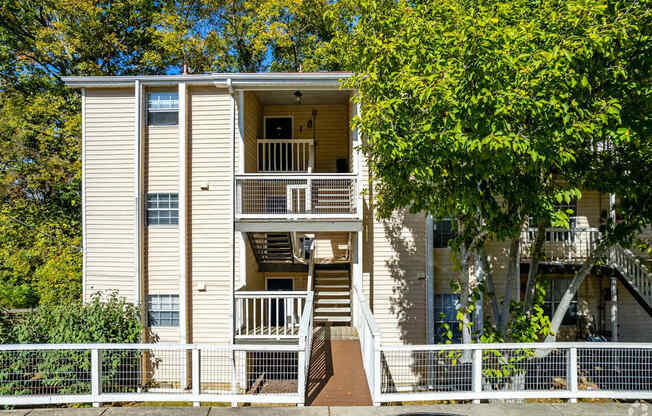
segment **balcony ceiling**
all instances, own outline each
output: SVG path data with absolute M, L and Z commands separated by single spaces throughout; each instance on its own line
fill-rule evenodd
M 309 90 L 302 91 L 301 105 L 320 105 L 345 104 L 349 102 L 350 92 L 346 91 L 329 90 L 323 91 Z M 292 105 L 297 104 L 294 90 L 278 90 L 276 91 L 257 91 L 256 94 L 260 102 L 263 106 L 270 105 Z

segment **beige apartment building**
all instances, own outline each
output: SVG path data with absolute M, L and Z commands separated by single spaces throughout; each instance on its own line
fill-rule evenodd
M 147 306 L 147 323 L 162 343 L 196 343 L 293 342 L 308 291 L 314 293 L 314 325 L 352 327 L 360 312 L 352 305 L 354 291 L 365 299 L 382 335 L 383 345 L 437 343 L 443 323 L 455 320 L 456 297 L 448 284 L 455 271 L 448 246 L 451 223 L 399 212 L 390 220 L 378 220 L 370 203 L 372 190 L 365 161 L 357 149 L 361 139 L 349 122 L 361 109 L 350 100 L 355 92 L 340 87 L 348 73 L 305 73 L 215 74 L 65 78 L 66 85 L 82 90 L 83 170 L 83 290 L 85 300 L 97 292 L 117 291 L 131 302 Z M 596 269 L 583 285 L 562 328 L 562 338 L 575 340 L 601 334 L 611 340 L 651 342 L 652 286 L 645 267 L 626 250 L 618 250 L 610 264 Z M 554 308 L 575 270 L 591 250 L 598 234 L 601 213 L 610 209 L 610 195 L 587 190 L 570 208 L 576 212 L 570 230 L 547 230 L 544 269 L 551 279 L 547 307 Z M 497 293 L 503 293 L 506 246 L 493 243 L 491 250 Z M 523 230 L 522 282 L 516 293 L 523 293 L 529 260 L 527 253 L 533 230 Z

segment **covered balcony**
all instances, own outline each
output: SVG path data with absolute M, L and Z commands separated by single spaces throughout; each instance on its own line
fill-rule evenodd
M 316 91 L 282 90 L 268 91 L 245 91 L 239 101 L 241 142 L 236 152 L 239 172 L 236 176 L 235 215 L 237 222 L 258 221 L 336 220 L 357 221 L 361 219 L 359 172 L 355 147 L 357 138 L 349 126 L 356 107 L 350 102 L 351 96 L 350 91 L 332 90 Z

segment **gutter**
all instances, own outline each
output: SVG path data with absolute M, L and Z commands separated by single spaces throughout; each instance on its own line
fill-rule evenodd
M 229 83 L 234 88 L 244 89 L 269 88 L 273 87 L 277 89 L 282 88 L 292 89 L 297 88 L 330 88 L 339 87 L 342 80 L 350 77 L 354 74 L 347 72 L 318 72 L 314 73 L 217 73 L 182 75 L 150 75 L 128 76 L 79 76 L 61 77 L 67 87 L 75 88 L 112 87 L 133 87 L 137 80 L 144 86 L 164 86 L 175 85 L 183 81 L 189 86 L 206 85 L 211 85 L 227 87 Z

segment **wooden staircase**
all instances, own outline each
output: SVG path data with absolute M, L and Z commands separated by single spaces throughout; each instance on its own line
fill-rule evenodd
M 333 325 L 339 325 L 350 326 L 351 323 L 350 272 L 348 268 L 331 268 L 330 265 L 323 265 L 315 264 L 315 283 L 314 287 L 315 299 L 314 324 L 318 326 Z

